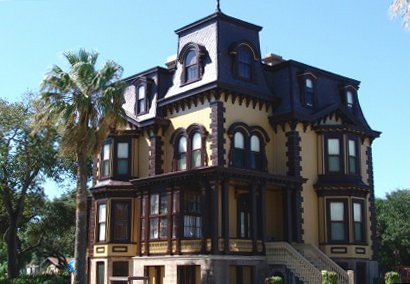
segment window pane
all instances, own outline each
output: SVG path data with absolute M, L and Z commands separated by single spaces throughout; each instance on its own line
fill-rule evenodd
M 172 228 L 172 238 L 176 238 L 177 234 L 177 219 L 175 215 L 172 218 L 173 225 Z
M 178 170 L 186 170 L 187 168 L 186 158 L 186 154 L 181 154 L 179 155 L 178 164 Z
M 164 217 L 160 219 L 160 238 L 166 238 L 167 236 L 167 217 Z
M 128 262 L 124 261 L 120 261 L 116 262 L 113 262 L 113 276 L 128 276 L 128 271 L 129 267 Z
M 356 158 L 354 157 L 349 157 L 349 173 L 354 174 L 357 172 L 356 169 Z
M 145 235 L 146 233 L 145 229 L 146 219 L 141 219 L 141 240 L 145 240 Z
M 336 241 L 341 241 L 345 240 L 345 227 L 343 223 L 337 222 L 339 223 L 332 223 L 331 226 L 331 240 Z
M 362 204 L 360 203 L 353 203 L 354 222 L 362 222 Z
M 185 153 L 187 150 L 187 141 L 186 137 L 182 136 L 183 137 L 180 137 L 178 144 L 178 152 L 181 153 Z
M 159 235 L 158 232 L 158 218 L 151 218 L 150 221 L 150 238 L 153 239 L 157 239 Z
M 150 211 L 152 215 L 155 215 L 159 213 L 159 194 L 155 194 L 151 195 L 151 202 L 150 200 L 151 209 Z
M 145 104 L 145 99 L 142 99 L 138 101 L 138 105 L 139 113 L 142 113 L 146 111 Z
M 103 262 L 97 262 L 96 268 L 97 272 L 97 284 L 104 284 L 105 282 L 105 263 Z
M 192 152 L 192 167 L 200 167 L 201 165 L 201 150 L 196 150 Z
M 253 169 L 261 170 L 262 168 L 261 157 L 260 153 L 256 152 L 251 152 L 250 159 L 250 168 Z
M 240 149 L 244 149 L 244 137 L 242 133 L 240 132 L 236 132 L 234 135 L 234 147 Z
M 251 76 L 251 65 L 249 64 L 239 63 L 238 66 L 238 73 L 239 77 L 245 78 L 249 79 Z
M 186 81 L 190 81 L 198 78 L 198 69 L 196 65 L 192 66 L 190 66 L 186 68 Z
M 328 144 L 328 154 L 331 155 L 339 155 L 340 153 L 340 144 L 339 139 L 335 138 L 332 138 L 327 140 Z
M 197 62 L 196 56 L 196 52 L 194 50 L 190 50 L 187 54 L 185 60 L 185 66 L 188 66 L 196 64 Z
M 104 223 L 100 223 L 99 226 L 99 232 L 98 241 L 105 241 L 106 231 L 106 224 Z
M 339 172 L 340 170 L 340 160 L 339 156 L 329 156 L 328 159 L 328 163 L 329 171 L 332 172 Z
M 112 203 L 112 212 L 113 230 L 112 234 L 113 238 L 113 241 L 125 241 L 129 240 L 130 233 L 129 231 L 130 219 L 129 221 L 130 215 L 130 202 L 117 201 Z
M 356 144 L 354 140 L 349 140 L 348 144 L 348 148 L 349 156 L 356 156 Z
M 347 105 L 350 106 L 354 105 L 353 104 L 353 95 L 351 91 L 347 91 L 346 96 Z
M 128 158 L 129 150 L 129 143 L 123 142 L 117 144 L 117 158 Z
M 243 48 L 239 48 L 238 53 L 238 60 L 241 62 L 250 64 L 252 60 L 252 57 L 250 52 L 248 48 L 242 47 Z
M 258 152 L 260 152 L 260 141 L 258 136 L 254 135 L 252 136 L 251 137 L 251 151 Z
M 138 100 L 144 99 L 146 95 L 145 88 L 142 84 L 140 87 L 139 85 L 138 92 Z
M 120 175 L 127 175 L 128 173 L 128 159 L 122 159 L 117 161 L 117 174 Z
M 195 133 L 192 138 L 192 150 L 196 150 L 201 149 L 201 135 L 199 133 Z
M 106 204 L 99 204 L 98 207 L 98 221 L 101 222 L 106 222 Z
M 160 204 L 160 214 L 166 214 L 168 211 L 168 198 L 167 193 L 161 193 Z
M 104 147 L 103 152 L 103 156 L 102 160 L 108 160 L 110 157 L 110 146 L 112 145 L 108 144 L 105 144 Z
M 331 221 L 343 221 L 344 219 L 344 203 L 342 202 L 331 202 L 330 205 L 330 215 Z
M 363 241 L 363 236 L 362 223 L 355 222 L 354 225 L 354 234 L 355 242 L 356 240 L 358 242 Z
M 306 79 L 305 84 L 306 82 L 306 87 L 309 88 L 313 88 L 313 81 L 310 79 Z

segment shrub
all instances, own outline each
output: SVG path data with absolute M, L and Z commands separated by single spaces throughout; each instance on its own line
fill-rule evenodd
M 336 272 L 329 271 L 323 270 L 322 273 L 322 284 L 337 284 L 338 282 L 338 276 Z
M 400 283 L 400 276 L 398 272 L 390 271 L 392 272 L 387 272 L 385 275 L 385 283 L 388 284 Z
M 65 274 L 58 274 L 54 275 L 22 275 L 17 278 L 13 279 L 8 279 L 0 280 L 0 284 L 68 284 L 70 283 L 70 279 L 69 275 Z
M 265 283 L 268 284 L 282 284 L 283 282 L 282 277 L 280 276 L 274 276 L 266 278 Z

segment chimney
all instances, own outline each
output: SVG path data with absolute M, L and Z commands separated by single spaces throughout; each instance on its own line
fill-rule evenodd
M 177 59 L 177 55 L 173 55 L 168 57 L 166 63 L 165 63 L 168 69 L 171 70 L 175 69 L 176 67 Z
M 277 55 L 272 53 L 267 53 L 263 59 L 263 63 L 269 65 L 269 66 L 273 66 L 282 62 L 285 61 L 282 57 L 282 56 Z

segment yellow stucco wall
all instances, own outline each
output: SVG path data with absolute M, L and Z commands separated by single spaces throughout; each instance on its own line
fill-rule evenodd
M 282 193 L 278 191 L 271 190 L 267 190 L 266 195 L 266 226 L 267 240 L 275 240 L 273 241 L 283 240 L 284 236 L 283 225 L 283 202 Z
M 137 158 L 138 162 L 138 176 L 140 177 L 144 177 L 148 176 L 149 170 L 149 149 L 150 141 L 147 133 L 144 133 L 143 135 L 139 137 Z

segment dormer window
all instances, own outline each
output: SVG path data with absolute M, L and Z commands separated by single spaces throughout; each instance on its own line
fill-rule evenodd
M 353 110 L 354 102 L 353 93 L 351 91 L 347 91 L 346 94 L 346 106 L 349 111 L 352 111 Z
M 308 77 L 305 81 L 305 87 L 304 102 L 305 106 L 309 107 L 313 107 L 314 105 L 314 85 L 313 81 L 309 78 Z
M 198 79 L 198 73 L 199 75 L 198 68 L 198 60 L 197 55 L 194 49 L 192 49 L 187 52 L 184 62 L 185 76 L 185 82 L 189 82 Z
M 137 114 L 141 114 L 146 112 L 147 110 L 147 101 L 146 86 L 142 84 L 138 87 L 137 98 Z
M 250 80 L 251 79 L 252 63 L 252 57 L 249 49 L 242 46 L 241 46 L 238 51 L 238 76 L 241 78 Z
M 306 108 L 312 109 L 315 108 L 317 101 L 316 94 L 316 90 L 317 78 L 314 74 L 307 70 L 298 74 L 299 80 L 300 93 L 301 105 Z

